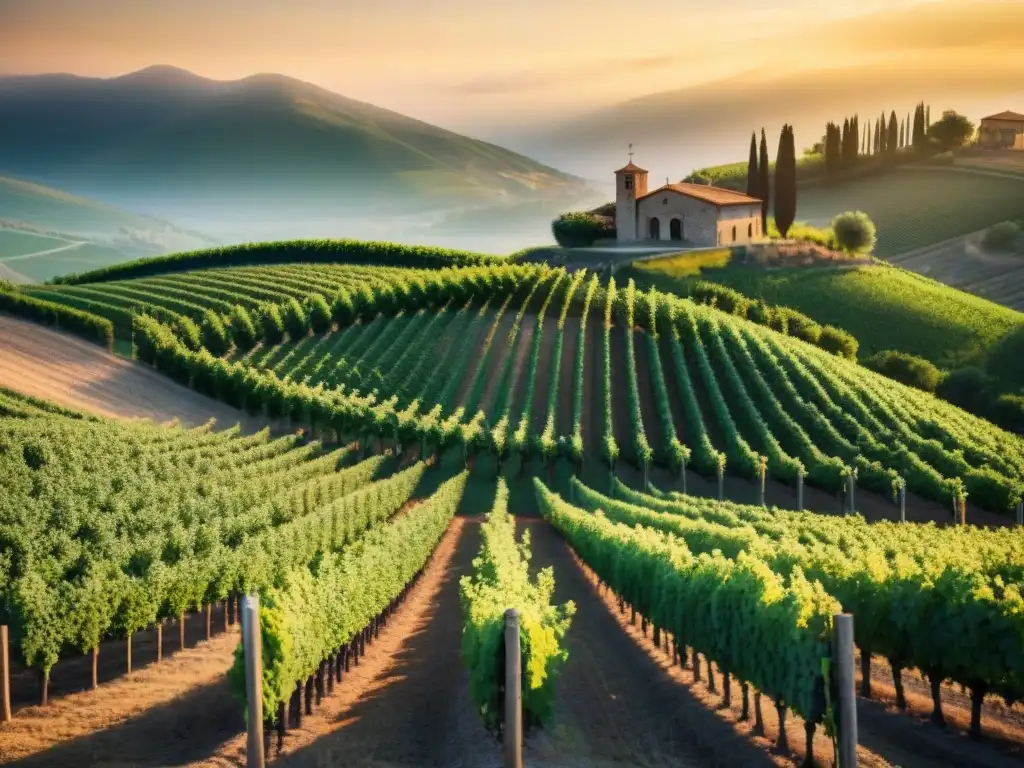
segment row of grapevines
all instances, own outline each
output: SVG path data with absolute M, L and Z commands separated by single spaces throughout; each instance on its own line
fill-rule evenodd
M 950 678 L 981 694 L 996 692 L 1015 700 L 1024 694 L 1024 661 L 1018 651 L 1020 638 L 1024 637 L 1024 600 L 1018 579 L 1024 570 L 1024 545 L 1010 531 L 887 524 L 868 525 L 860 518 L 833 517 L 793 512 L 770 512 L 754 507 L 720 505 L 709 514 L 709 505 L 686 497 L 662 500 L 618 486 L 615 501 L 576 482 L 573 499 L 591 510 L 599 509 L 622 524 L 648 526 L 681 537 L 694 552 L 720 551 L 734 560 L 743 553 L 754 555 L 786 579 L 798 568 L 816 580 L 855 617 L 856 641 L 864 653 L 886 655 L 894 669 L 916 666 L 937 683 Z
M 840 605 L 816 582 L 805 577 L 798 566 L 784 581 L 756 556 L 743 552 L 730 560 L 719 552 L 694 555 L 682 539 L 647 528 L 613 523 L 602 512 L 588 513 L 567 504 L 536 480 L 537 492 L 542 511 L 576 552 L 612 590 L 661 629 L 671 631 L 679 648 L 689 646 L 717 663 L 719 668 L 773 698 L 780 710 L 789 707 L 809 722 L 820 722 L 825 714 L 825 687 L 822 660 L 829 656 L 832 619 Z
M 578 464 L 582 462 L 584 453 L 582 417 L 583 413 L 583 401 L 585 366 L 585 357 L 587 334 L 587 325 L 591 304 L 599 284 L 598 278 L 596 274 L 591 277 L 583 298 L 578 336 L 574 373 L 572 432 L 570 440 L 570 450 L 574 461 Z
M 499 479 L 495 504 L 481 527 L 482 543 L 478 557 L 473 562 L 473 573 L 461 577 L 460 591 L 463 613 L 462 656 L 470 676 L 470 693 L 486 725 L 497 730 L 503 721 L 504 620 L 506 610 L 515 608 L 520 616 L 523 684 L 523 713 L 527 725 L 543 725 L 553 713 L 555 676 L 568 655 L 563 642 L 576 607 L 571 601 L 561 606 L 553 606 L 554 576 L 551 567 L 543 569 L 532 580 L 529 573 L 530 553 L 529 531 L 524 531 L 518 545 L 515 538 L 515 520 L 507 511 L 508 489 L 503 479 Z
M 556 415 L 558 404 L 559 386 L 564 340 L 564 328 L 568 312 L 581 285 L 587 270 L 581 269 L 575 272 L 566 291 L 558 320 L 548 385 L 548 401 L 544 428 L 537 441 L 539 451 L 549 465 L 559 452 L 559 442 L 557 434 Z
M 645 338 L 647 344 L 651 370 L 651 378 L 656 410 L 661 427 L 663 442 L 661 450 L 663 460 L 673 473 L 685 472 L 687 463 L 690 459 L 692 452 L 690 448 L 682 444 L 678 437 L 672 414 L 664 371 L 661 360 L 659 348 L 659 336 L 656 319 L 658 314 L 658 292 L 653 289 L 648 292 L 645 307 L 648 320 Z
M 263 655 L 263 710 L 272 721 L 277 719 L 280 704 L 286 703 L 299 682 L 313 676 L 320 664 L 349 642 L 392 603 L 421 570 L 442 537 L 460 503 L 467 476 L 466 472 L 447 481 L 426 501 L 384 526 L 373 529 L 339 553 L 323 552 L 312 569 L 305 563 L 295 565 L 275 586 L 266 586 L 261 593 L 260 615 Z M 237 694 L 245 701 L 244 653 L 239 646 L 229 678 Z
M 630 279 L 624 292 L 625 322 L 623 329 L 625 334 L 627 381 L 631 432 L 633 439 L 632 450 L 636 464 L 644 469 L 645 476 L 654 453 L 648 441 L 644 427 L 636 369 L 637 369 L 634 340 L 636 290 L 634 281 Z
M 533 401 L 542 343 L 545 317 L 548 309 L 566 278 L 563 272 L 558 274 L 546 298 L 536 316 L 526 379 L 526 386 L 519 420 L 511 440 L 512 449 L 520 456 L 523 466 L 528 461 L 535 442 L 534 436 L 531 431 L 531 421 Z M 512 407 L 511 401 L 508 408 Z
M 612 374 L 611 331 L 613 324 L 613 315 L 616 297 L 616 287 L 614 278 L 610 278 L 606 291 L 602 340 L 602 360 L 603 364 L 602 379 L 602 457 L 613 470 L 620 451 L 614 435 L 614 428 L 612 398 Z

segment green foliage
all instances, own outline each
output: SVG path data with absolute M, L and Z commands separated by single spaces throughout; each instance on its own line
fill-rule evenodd
M 1002 336 L 989 352 L 986 364 L 986 371 L 1004 386 L 1011 388 L 1019 388 L 1024 387 L 1024 325 L 1020 325 Z
M 310 327 L 309 320 L 303 307 L 298 300 L 293 297 L 284 302 L 281 315 L 284 327 L 291 339 L 296 340 L 305 336 L 309 333 Z
M 994 381 L 982 368 L 972 366 L 952 371 L 944 376 L 938 385 L 936 392 L 942 399 L 973 413 L 983 414 L 988 405 Z
M 837 247 L 844 252 L 851 254 L 868 254 L 874 249 L 876 242 L 876 232 L 874 224 L 866 214 L 860 211 L 841 213 L 834 218 L 831 225 Z
M 563 247 L 584 247 L 592 245 L 602 235 L 603 225 L 601 219 L 587 212 L 568 212 L 562 214 L 552 222 L 552 232 L 557 243 Z
M 215 356 L 221 356 L 227 353 L 231 345 L 231 338 L 221 316 L 212 311 L 207 310 L 201 323 L 202 345 Z
M 285 334 L 283 319 L 277 305 L 267 303 L 258 308 L 254 315 L 254 324 L 257 330 L 258 337 L 267 345 L 275 345 L 283 341 Z M 244 321 L 234 314 L 230 319 L 234 335 L 239 338 L 237 328 L 244 325 Z M 245 349 L 249 342 L 245 340 L 237 342 L 240 348 Z M 245 331 L 240 335 L 245 339 Z
M 303 311 L 308 319 L 310 328 L 313 333 L 323 333 L 330 329 L 333 320 L 331 307 L 322 295 L 316 293 L 308 297 L 303 304 Z
M 962 146 L 975 136 L 976 127 L 969 119 L 962 115 L 952 113 L 945 115 L 938 121 L 930 125 L 927 130 L 927 136 L 935 141 L 940 149 L 947 150 Z
M 998 397 L 992 405 L 989 412 L 993 422 L 1010 431 L 1020 434 L 1024 434 L 1024 395 L 1008 393 L 1004 393 Z
M 875 354 L 863 360 L 863 364 L 867 367 L 889 377 L 908 385 L 927 392 L 935 392 L 943 378 L 942 372 L 931 363 L 923 358 L 892 350 L 886 350 Z
M 671 494 L 658 498 L 617 485 L 614 500 L 574 481 L 573 498 L 592 513 L 597 510 L 620 525 L 655 531 L 682 542 L 697 557 L 717 552 L 738 565 L 746 557 L 755 558 L 780 579 L 791 581 L 797 573 L 813 581 L 854 616 L 855 641 L 862 651 L 884 655 L 901 667 L 915 667 L 971 687 L 978 686 L 1017 699 L 1024 691 L 1024 662 L 1014 650 L 1024 624 L 1020 611 L 1020 580 L 1024 570 L 1019 538 L 1012 530 L 885 523 L 870 524 L 858 516 L 838 517 L 756 507 Z M 957 626 L 960 631 L 947 638 L 940 629 Z
M 19 291 L 0 290 L 0 310 L 63 330 L 104 346 L 113 349 L 114 327 L 110 320 L 55 302 L 43 300 Z
M 235 305 L 231 310 L 227 318 L 227 323 L 233 343 L 240 351 L 247 351 L 253 348 L 259 339 L 259 335 L 248 311 L 242 305 Z
M 820 722 L 825 713 L 825 688 L 821 660 L 829 655 L 832 616 L 840 610 L 840 603 L 825 593 L 820 584 L 805 577 L 799 565 L 785 578 L 773 573 L 765 561 L 741 551 L 732 561 L 720 552 L 695 553 L 682 538 L 664 535 L 652 529 L 612 523 L 602 512 L 587 513 L 568 505 L 535 480 L 541 509 L 570 545 L 611 590 L 660 629 L 669 630 L 682 651 L 688 645 L 737 679 L 751 684 L 783 706 L 793 710 L 809 722 Z
M 832 326 L 824 325 L 821 329 L 818 346 L 832 354 L 852 360 L 856 360 L 859 344 L 856 338 L 844 330 Z
M 371 529 L 338 553 L 320 549 L 316 557 L 295 566 L 272 585 L 267 585 L 261 592 L 260 618 L 263 655 L 263 710 L 270 721 L 277 718 L 278 704 L 287 702 L 298 684 L 314 675 L 322 662 L 345 646 L 396 600 L 419 572 L 445 532 L 461 500 L 467 472 L 448 480 L 429 499 L 397 518 Z M 241 702 L 245 702 L 244 652 L 239 644 L 229 678 L 234 693 Z M 383 506 L 382 501 L 366 500 L 368 505 Z M 374 516 L 383 523 L 389 515 L 379 514 Z
M 148 276 L 215 267 L 234 267 L 265 264 L 322 263 L 366 264 L 434 269 L 456 266 L 472 266 L 504 262 L 504 257 L 424 246 L 410 246 L 393 243 L 343 240 L 300 240 L 242 244 L 140 259 L 80 274 L 64 276 L 53 280 L 53 284 L 72 285 Z
M 774 180 L 775 192 L 773 200 L 775 221 L 783 237 L 787 236 L 795 219 L 797 208 L 797 163 L 792 125 L 785 124 L 780 136 Z
M 555 585 L 552 567 L 542 569 L 532 579 L 529 572 L 530 554 L 529 530 L 524 532 L 518 545 L 515 539 L 515 520 L 507 511 L 508 489 L 503 479 L 499 479 L 495 504 L 481 528 L 482 542 L 479 555 L 473 562 L 473 573 L 461 577 L 460 592 L 463 612 L 462 657 L 469 672 L 471 695 L 485 724 L 497 730 L 503 721 L 504 627 L 506 610 L 514 609 L 519 613 L 524 722 L 527 726 L 547 724 L 553 714 L 555 701 L 555 678 L 569 655 L 564 646 L 564 637 L 576 609 L 572 600 L 558 607 L 551 603 Z

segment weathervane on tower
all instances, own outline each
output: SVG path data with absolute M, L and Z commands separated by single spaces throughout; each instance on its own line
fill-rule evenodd
M 629 161 L 632 162 L 634 154 L 633 149 L 633 144 L 629 142 L 628 147 L 628 151 Z

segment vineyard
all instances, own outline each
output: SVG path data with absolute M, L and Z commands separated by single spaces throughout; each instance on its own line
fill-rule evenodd
M 1024 696 L 1023 543 L 1015 522 L 1024 488 L 1024 441 L 929 395 L 897 384 L 819 346 L 676 296 L 580 271 L 498 262 L 432 262 L 420 253 L 415 266 L 297 262 L 175 271 L 175 259 L 129 267 L 135 275 L 9 291 L 7 307 L 62 328 L 106 329 L 142 363 L 183 385 L 276 424 L 289 424 L 294 434 L 154 426 L 95 419 L 0 390 L 0 624 L 9 626 L 17 663 L 38 673 L 44 703 L 50 679 L 70 657 L 92 656 L 93 672 L 108 642 L 128 640 L 124 671 L 132 671 L 132 637 L 153 631 L 158 647 L 185 648 L 186 616 L 210 611 L 255 591 L 260 597 L 265 735 L 278 731 L 278 749 L 314 710 L 403 611 L 431 563 L 459 512 L 489 510 L 459 570 L 440 588 L 456 606 L 440 629 L 461 658 L 467 702 L 479 724 L 501 733 L 504 612 L 515 607 L 522 620 L 523 709 L 527 724 L 545 729 L 593 700 L 593 658 L 612 669 L 638 668 L 593 622 L 604 589 L 653 641 L 717 692 L 716 666 L 726 708 L 737 683 L 745 717 L 751 704 L 760 733 L 769 721 L 784 749 L 788 711 L 806 724 L 806 756 L 834 725 L 831 635 L 835 613 L 851 612 L 862 663 L 861 694 L 872 698 L 872 664 L 884 659 L 893 673 L 897 706 L 905 706 L 903 672 L 917 669 L 927 678 L 937 724 L 960 705 L 950 698 L 951 682 L 969 690 L 970 734 L 977 738 L 997 696 L 1010 708 Z M 226 680 L 236 698 L 245 699 L 244 653 L 239 647 Z M 546 518 L 520 535 L 515 514 L 536 508 Z M 613 715 L 639 722 L 656 717 L 622 694 L 636 712 Z M 575 571 L 553 529 L 587 571 Z M 600 590 L 586 592 L 580 573 L 592 574 Z
M 294 264 L 201 271 L 138 279 L 36 289 L 18 294 L 102 316 L 133 336 L 137 356 L 178 381 L 255 414 L 284 417 L 341 435 L 391 441 L 397 446 L 418 444 L 424 453 L 458 448 L 465 459 L 515 460 L 524 469 L 539 459 L 550 470 L 557 459 L 614 470 L 623 463 L 645 473 L 658 466 L 680 482 L 691 469 L 708 480 L 727 475 L 799 494 L 803 486 L 821 493 L 810 506 L 838 507 L 824 498 L 856 499 L 857 488 L 873 492 L 895 506 L 900 489 L 950 512 L 939 520 L 963 516 L 969 499 L 972 519 L 1011 523 L 1024 486 L 1024 441 L 917 390 L 905 387 L 809 344 L 669 294 L 546 267 L 505 265 L 421 270 L 359 266 Z M 574 336 L 574 358 L 566 360 L 566 336 Z
M 870 660 L 873 653 L 886 657 L 898 681 L 903 668 L 919 668 L 931 680 L 935 722 L 944 723 L 940 684 L 947 679 L 969 688 L 973 700 L 971 735 L 981 736 L 981 702 L 990 692 L 1012 702 L 1024 695 L 1024 657 L 1019 653 L 1024 632 L 1021 585 L 1024 580 L 1024 540 L 1013 531 L 869 524 L 858 518 L 842 518 L 709 501 L 672 493 L 643 494 L 617 482 L 614 497 L 605 496 L 574 479 L 570 496 L 579 508 L 564 503 L 537 481 L 544 511 L 584 560 L 629 604 L 660 628 L 670 630 L 681 655 L 688 646 L 727 671 L 814 723 L 824 716 L 821 642 L 838 604 L 856 617 L 855 633 L 864 666 L 862 695 L 871 696 Z M 897 683 L 897 706 L 906 707 L 901 683 Z

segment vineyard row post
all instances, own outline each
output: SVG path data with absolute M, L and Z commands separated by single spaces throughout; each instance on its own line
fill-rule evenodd
M 264 730 L 262 680 L 263 680 L 261 635 L 259 616 L 259 599 L 257 594 L 243 596 L 241 608 L 242 638 L 245 663 L 246 692 L 248 713 L 246 759 L 247 768 L 264 768 L 265 764 L 263 728 Z
M 12 720 L 10 700 L 10 674 L 9 653 L 8 626 L 3 624 L 0 628 L 0 722 L 8 722 Z
M 797 476 L 797 511 L 803 511 L 804 505 L 804 471 L 802 466 Z
M 516 609 L 510 608 L 505 613 L 504 631 L 505 635 L 505 710 L 504 739 L 505 755 L 504 768 L 523 768 L 523 757 L 522 750 L 523 738 L 521 652 L 519 614 Z
M 858 730 L 857 721 L 854 667 L 854 648 L 853 615 L 846 613 L 834 614 L 832 651 L 837 693 L 838 723 L 838 768 L 855 768 L 857 761 Z

